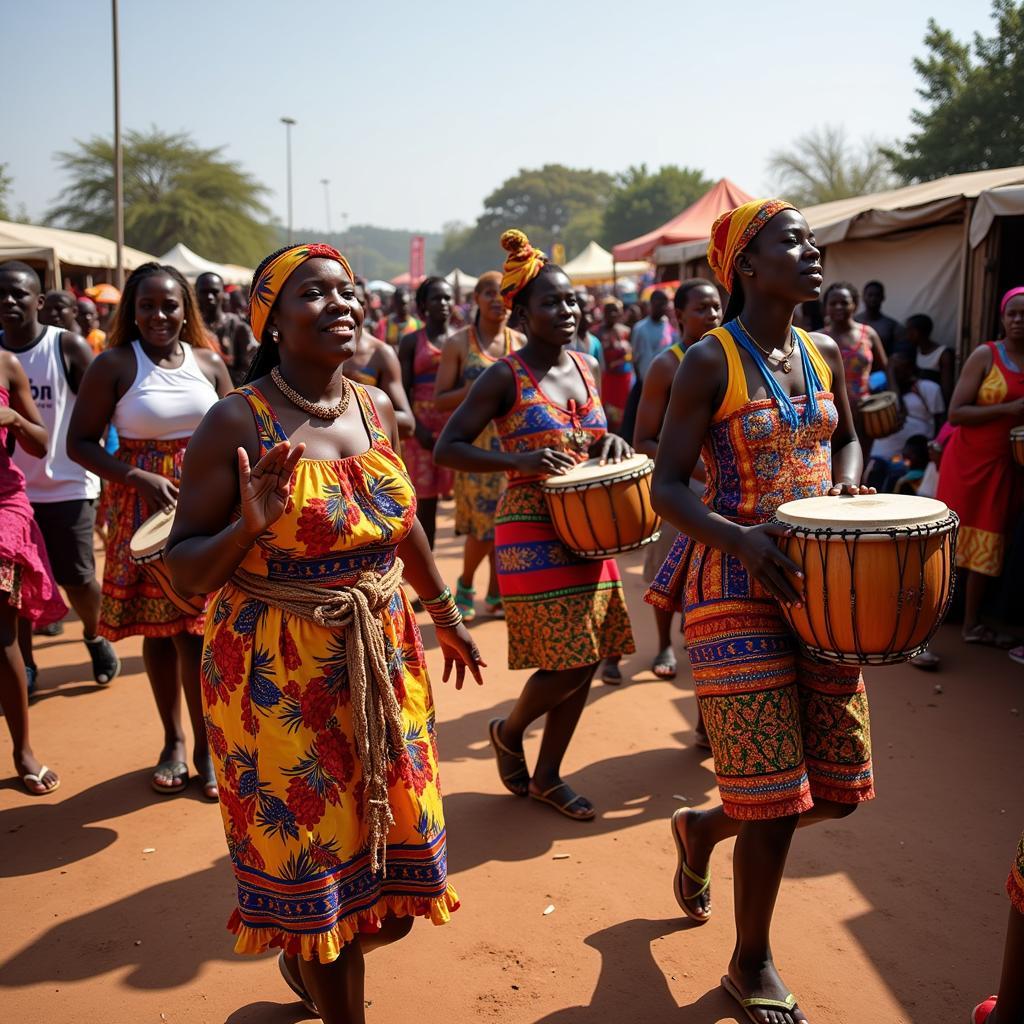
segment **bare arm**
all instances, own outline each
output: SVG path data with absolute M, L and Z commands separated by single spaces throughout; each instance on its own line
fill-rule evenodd
M 194 353 L 201 370 L 216 390 L 218 397 L 223 398 L 234 388 L 226 365 L 220 355 L 210 350 L 196 349 Z
M 402 374 L 397 355 L 390 347 L 383 343 L 376 350 L 374 357 L 380 367 L 379 387 L 387 396 L 393 408 L 399 436 L 408 437 L 412 435 L 414 427 L 414 419 L 402 381 Z
M 872 348 L 872 354 L 873 360 L 872 365 L 873 369 L 886 371 L 888 374 L 888 359 L 884 347 L 878 334 L 873 328 L 867 326 L 867 332 Z
M 447 411 L 456 408 L 469 393 L 470 385 L 461 381 L 463 367 L 468 345 L 468 330 L 464 329 L 447 339 L 444 345 L 435 385 L 435 403 L 439 409 Z
M 1007 415 L 1024 415 L 1024 399 L 990 405 L 976 405 L 979 390 L 992 365 L 992 355 L 988 345 L 983 345 L 976 349 L 966 361 L 951 398 L 948 418 L 950 423 L 956 426 L 982 424 Z
M 956 381 L 955 374 L 955 356 L 951 349 L 947 349 L 941 354 L 939 364 L 940 384 L 946 408 L 948 412 L 951 403 Z
M 63 359 L 68 371 L 68 381 L 71 392 L 77 395 L 85 373 L 95 357 L 93 350 L 86 340 L 77 333 L 66 332 L 61 335 L 60 343 Z
M 6 426 L 14 435 L 20 447 L 31 456 L 41 458 L 47 454 L 49 439 L 47 431 L 32 397 L 30 383 L 24 370 L 17 358 L 5 351 L 3 362 L 9 386 L 10 407 L 0 409 L 0 426 Z
M 633 441 L 633 449 L 654 459 L 657 455 L 658 443 L 667 410 L 673 376 L 680 362 L 670 353 L 664 353 L 653 359 L 643 383 L 640 401 L 637 408 Z

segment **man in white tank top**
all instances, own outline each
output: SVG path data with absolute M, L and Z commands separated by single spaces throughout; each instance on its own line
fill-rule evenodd
M 36 297 L 26 308 L 0 303 L 0 345 L 18 358 L 29 379 L 33 396 L 50 437 L 49 451 L 43 459 L 32 459 L 16 448 L 12 459 L 25 475 L 27 493 L 42 533 L 54 575 L 83 624 L 83 636 L 91 658 L 95 681 L 105 686 L 120 672 L 120 662 L 110 642 L 97 636 L 101 591 L 95 572 L 93 545 L 96 500 L 99 495 L 99 479 L 71 460 L 67 453 L 67 431 L 79 383 L 94 355 L 88 343 L 63 322 L 55 326 L 43 326 L 38 319 L 42 306 L 38 277 L 0 263 L 0 275 L 5 285 L 19 287 Z M 27 620 L 20 620 L 19 641 L 32 693 L 36 672 L 32 650 L 32 630 Z M 56 318 L 62 293 L 55 293 L 47 307 Z M 68 313 L 73 316 L 73 302 Z

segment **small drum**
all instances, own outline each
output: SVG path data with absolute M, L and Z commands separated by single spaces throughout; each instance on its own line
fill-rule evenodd
M 541 485 L 555 530 L 564 545 L 581 557 L 598 559 L 633 550 L 656 540 L 660 534 L 661 518 L 654 511 L 650 500 L 653 462 L 647 455 L 636 454 L 621 462 L 600 465 L 598 459 L 588 459 L 567 472 L 542 480 Z
M 899 399 L 895 392 L 886 391 L 864 397 L 858 404 L 857 408 L 864 435 L 871 440 L 887 437 L 899 430 L 904 418 Z
M 161 511 L 147 518 L 133 535 L 130 542 L 130 556 L 136 564 L 143 566 L 168 600 L 183 613 L 190 616 L 197 616 L 203 613 L 207 598 L 203 595 L 187 597 L 175 590 L 162 555 L 174 521 L 174 512 Z
M 1011 448 L 1014 460 L 1019 465 L 1024 467 L 1024 425 L 1011 428 L 1010 435 Z
M 875 495 L 814 497 L 785 503 L 776 510 L 775 522 L 792 530 L 790 537 L 778 540 L 781 548 L 803 571 L 803 608 L 781 608 L 794 632 L 812 657 L 829 662 L 882 665 L 906 661 L 923 651 L 945 615 L 952 597 L 958 517 L 939 501 L 918 496 L 881 494 Z

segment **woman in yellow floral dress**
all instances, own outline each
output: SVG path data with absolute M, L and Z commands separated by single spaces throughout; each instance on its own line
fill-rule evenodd
M 187 453 L 168 564 L 183 592 L 219 591 L 210 604 L 202 673 L 204 707 L 220 790 L 223 818 L 237 883 L 238 906 L 229 924 L 241 954 L 281 947 L 281 970 L 293 990 L 326 1021 L 363 1022 L 363 952 L 406 935 L 415 915 L 443 924 L 459 903 L 446 878 L 446 837 L 439 785 L 433 704 L 420 635 L 400 583 L 403 573 L 434 617 L 447 675 L 455 663 L 460 686 L 467 664 L 478 681 L 480 660 L 436 569 L 415 514 L 415 494 L 399 455 L 394 412 L 383 392 L 352 383 L 342 373 L 363 317 L 347 261 L 329 246 L 292 246 L 267 258 L 256 273 L 250 317 L 260 347 L 247 384 L 219 403 L 202 422 Z

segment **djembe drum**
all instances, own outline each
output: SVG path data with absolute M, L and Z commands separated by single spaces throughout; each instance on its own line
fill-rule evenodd
M 1019 465 L 1024 467 L 1024 425 L 1011 428 L 1010 435 L 1011 448 L 1014 460 Z
M 567 472 L 544 479 L 541 485 L 556 533 L 566 547 L 584 558 L 601 559 L 638 548 L 657 539 L 662 520 L 654 511 L 650 499 L 653 462 L 647 455 L 636 454 L 620 462 L 601 465 L 597 459 L 586 460 Z
M 782 611 L 804 648 L 815 659 L 832 662 L 882 665 L 903 662 L 922 652 L 943 618 L 951 600 L 955 568 L 955 544 L 959 518 L 940 501 L 916 496 L 888 495 L 824 496 L 786 502 L 777 509 L 774 521 L 791 532 L 779 541 L 781 549 L 804 571 L 802 608 L 782 606 Z
M 132 561 L 142 566 L 170 602 L 184 614 L 195 617 L 203 613 L 207 598 L 202 595 L 186 596 L 179 593 L 173 586 L 163 555 L 174 520 L 174 511 L 160 511 L 146 519 L 132 536 L 129 548 Z
M 864 397 L 857 406 L 857 410 L 864 434 L 868 439 L 878 439 L 890 436 L 901 428 L 904 417 L 899 398 L 894 392 L 886 391 Z

